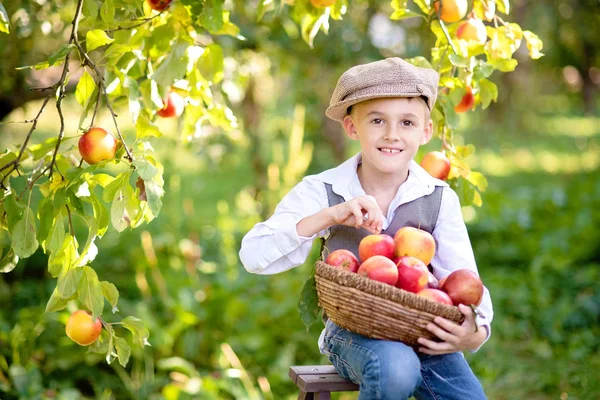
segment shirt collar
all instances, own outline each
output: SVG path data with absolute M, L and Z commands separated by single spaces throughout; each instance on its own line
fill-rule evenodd
M 332 185 L 332 190 L 337 194 L 343 197 L 347 200 L 355 197 L 354 193 L 356 192 L 355 186 L 360 185 L 357 174 L 357 168 L 362 159 L 362 154 L 359 152 L 335 168 L 325 171 L 317 175 L 318 179 L 324 182 Z M 419 164 L 412 160 L 409 166 L 409 175 L 407 181 L 398 189 L 413 188 L 417 189 L 423 195 L 427 195 L 432 193 L 436 186 L 448 186 L 447 182 L 431 177 Z

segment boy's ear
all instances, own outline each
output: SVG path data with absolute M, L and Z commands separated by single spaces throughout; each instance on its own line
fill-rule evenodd
M 342 124 L 346 133 L 351 139 L 356 140 L 358 139 L 358 136 L 355 124 L 354 123 L 350 114 L 349 114 L 344 117 Z
M 420 141 L 420 145 L 424 145 L 428 143 L 431 139 L 433 134 L 433 127 L 432 120 L 429 120 L 424 129 L 423 134 Z

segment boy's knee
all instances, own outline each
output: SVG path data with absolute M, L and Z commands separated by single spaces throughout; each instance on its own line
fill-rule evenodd
M 410 348 L 398 342 L 396 346 L 387 346 L 384 352 L 377 354 L 377 362 L 371 365 L 373 374 L 379 375 L 377 392 L 379 392 L 381 400 L 390 399 L 408 399 L 414 392 L 421 383 L 421 364 L 419 359 L 415 352 Z

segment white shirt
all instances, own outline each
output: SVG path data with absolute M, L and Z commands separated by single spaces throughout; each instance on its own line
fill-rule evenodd
M 317 237 L 327 237 L 330 229 L 326 229 L 311 237 L 299 237 L 296 228 L 297 223 L 304 218 L 315 214 L 329 206 L 325 183 L 331 184 L 333 192 L 343 197 L 347 201 L 365 194 L 358 177 L 357 168 L 361 161 L 361 152 L 337 167 L 315 175 L 307 176 L 288 193 L 277 206 L 275 212 L 267 221 L 256 224 L 243 238 L 239 255 L 242 262 L 247 271 L 258 274 L 274 274 L 286 271 L 304 263 L 308 256 L 312 247 L 312 241 Z M 432 193 L 437 185 L 444 187 L 438 219 L 432 233 L 436 243 L 436 252 L 431 263 L 435 277 L 441 279 L 457 269 L 466 268 L 478 273 L 474 256 L 467 230 L 462 215 L 458 196 L 446 183 L 431 176 L 414 161 L 410 162 L 408 179 L 400 186 L 388 209 L 383 225 L 383 229 L 387 228 L 392 221 L 398 206 Z M 490 324 L 493 317 L 491 298 L 488 290 L 484 287 L 484 295 L 479 309 L 485 317 L 476 317 L 477 325 L 486 327 L 488 333 L 486 342 L 491 333 Z M 319 339 L 319 347 L 323 353 L 324 329 Z

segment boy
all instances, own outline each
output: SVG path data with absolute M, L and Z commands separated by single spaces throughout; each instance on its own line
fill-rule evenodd
M 347 135 L 360 143 L 361 152 L 337 167 L 316 175 L 306 177 L 283 198 L 270 219 L 255 226 L 243 239 L 240 257 L 247 271 L 260 274 L 272 274 L 285 271 L 303 263 L 310 252 L 312 239 L 321 237 L 329 251 L 345 248 L 358 255 L 358 243 L 365 235 L 383 233 L 393 236 L 400 227 L 409 225 L 430 231 L 436 241 L 437 249 L 430 266 L 439 280 L 458 268 L 477 269 L 457 196 L 447 184 L 430 176 L 413 159 L 419 147 L 431 139 L 433 130 L 430 115 L 436 100 L 439 76 L 435 71 L 416 67 L 400 58 L 387 59 L 353 67 L 340 76 L 326 113 L 329 118 L 341 122 Z M 416 351 L 400 342 L 371 339 L 348 331 L 328 320 L 319 340 L 319 349 L 328 357 L 340 375 L 361 385 L 359 399 L 406 399 L 413 395 L 419 399 L 447 399 L 466 400 L 485 399 L 483 389 L 462 355 L 463 350 L 475 351 L 489 338 L 492 308 L 489 292 L 485 289 L 480 309 L 484 315 L 475 319 L 470 308 L 462 305 L 458 308 L 466 316 L 462 326 L 438 317 L 427 328 L 442 341 L 436 342 L 419 338 L 420 348 Z

